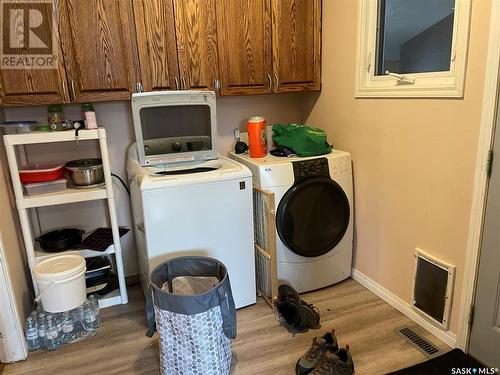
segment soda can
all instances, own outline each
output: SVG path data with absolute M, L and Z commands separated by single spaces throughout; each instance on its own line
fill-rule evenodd
M 258 158 L 263 157 L 267 155 L 267 143 L 266 120 L 264 117 L 258 116 L 250 117 L 247 124 L 248 133 L 249 147 L 249 153 L 250 157 L 254 158 Z

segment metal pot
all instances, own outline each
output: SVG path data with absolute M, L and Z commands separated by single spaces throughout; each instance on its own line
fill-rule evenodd
M 72 181 L 74 185 L 79 186 L 87 186 L 99 184 L 104 182 L 104 175 L 102 163 L 102 159 L 92 158 L 87 158 L 85 159 L 80 159 L 71 161 L 66 164 L 66 168 Z

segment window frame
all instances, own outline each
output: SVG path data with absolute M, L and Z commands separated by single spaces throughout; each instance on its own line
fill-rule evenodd
M 471 0 L 455 0 L 455 8 L 450 67 L 448 71 L 403 74 L 404 78 L 415 83 L 398 84 L 398 78 L 386 75 L 380 76 L 375 76 L 375 70 L 377 54 L 378 24 L 378 5 L 380 0 L 358 0 L 358 25 L 356 63 L 355 96 L 359 98 L 368 97 L 454 97 L 463 98 L 464 90 L 471 9 Z

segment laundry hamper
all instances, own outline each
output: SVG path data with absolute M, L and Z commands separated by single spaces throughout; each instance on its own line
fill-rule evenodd
M 153 270 L 150 277 L 151 291 L 147 299 L 148 336 L 152 336 L 156 328 L 159 336 L 160 368 L 162 374 L 173 375 L 220 375 L 229 374 L 231 365 L 231 339 L 236 338 L 236 312 L 227 269 L 220 261 L 206 257 L 187 256 L 175 258 L 165 262 Z

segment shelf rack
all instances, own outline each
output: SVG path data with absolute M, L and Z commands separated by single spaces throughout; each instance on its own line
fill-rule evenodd
M 59 255 L 62 253 L 46 253 L 35 247 L 34 238 L 31 227 L 28 210 L 33 208 L 96 200 L 107 200 L 108 211 L 112 229 L 113 243 L 105 252 L 100 252 L 88 250 L 74 250 L 70 252 L 79 254 L 86 257 L 114 254 L 119 285 L 118 289 L 99 299 L 99 306 L 103 308 L 119 304 L 126 304 L 128 301 L 122 257 L 120 239 L 108 153 L 106 132 L 104 128 L 88 130 L 79 130 L 77 139 L 74 131 L 48 132 L 34 132 L 22 134 L 11 134 L 3 136 L 18 211 L 30 270 L 41 260 L 51 256 Z M 19 175 L 18 161 L 15 147 L 30 144 L 65 142 L 80 142 L 82 141 L 98 141 L 102 160 L 105 182 L 103 187 L 91 189 L 84 189 L 68 188 L 66 191 L 25 197 Z M 34 278 L 32 277 L 35 292 L 38 296 L 38 289 Z

